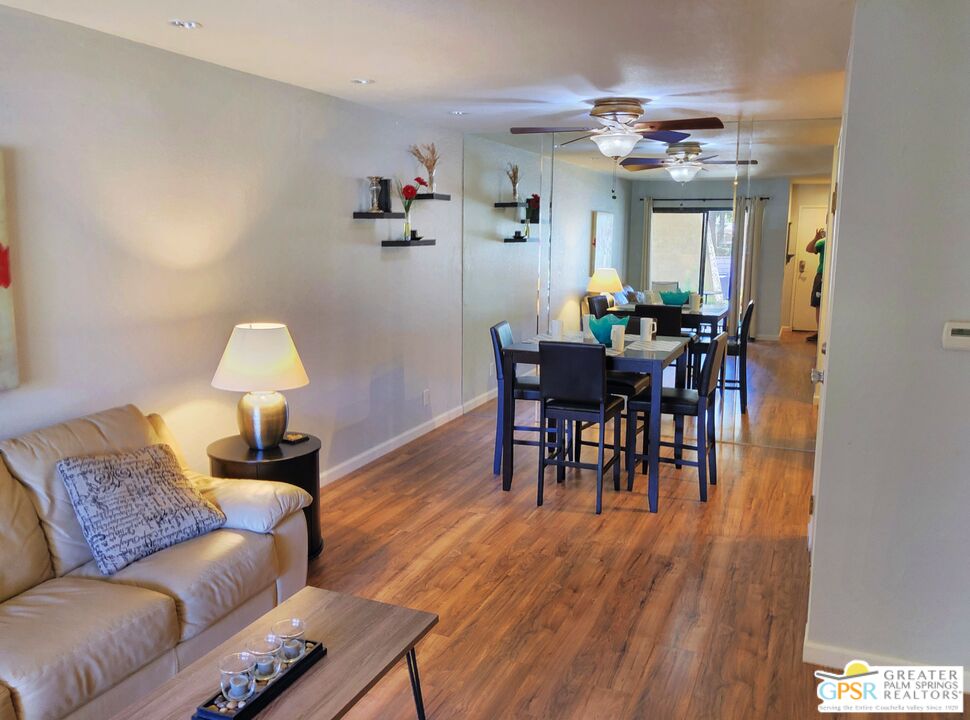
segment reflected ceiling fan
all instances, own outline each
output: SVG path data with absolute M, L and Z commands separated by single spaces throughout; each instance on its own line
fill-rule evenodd
M 690 135 L 682 130 L 720 129 L 724 127 L 722 121 L 716 117 L 660 121 L 638 122 L 643 113 L 643 100 L 625 97 L 598 98 L 589 114 L 604 127 L 514 127 L 509 130 L 513 134 L 583 132 L 589 133 L 564 143 L 568 144 L 589 138 L 594 141 L 603 155 L 613 158 L 621 158 L 629 155 L 639 141 L 645 138 L 671 144 L 681 143 Z
M 717 155 L 709 155 L 701 158 L 701 145 L 696 142 L 676 142 L 668 145 L 666 158 L 626 158 L 619 163 L 628 170 L 633 172 L 662 168 L 668 171 L 672 179 L 678 182 L 690 182 L 706 165 L 758 165 L 758 160 L 713 160 Z

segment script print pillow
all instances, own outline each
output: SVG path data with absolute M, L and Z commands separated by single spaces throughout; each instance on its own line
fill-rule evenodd
M 69 494 L 82 531 L 102 574 L 111 575 L 133 562 L 160 550 L 216 529 L 225 523 L 225 515 L 194 488 L 182 472 L 174 453 L 167 445 L 157 444 L 135 451 L 109 455 L 70 457 L 57 462 L 57 470 Z

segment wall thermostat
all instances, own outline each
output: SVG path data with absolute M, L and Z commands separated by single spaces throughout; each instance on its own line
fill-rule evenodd
M 970 321 L 947 321 L 944 326 L 942 345 L 944 349 L 953 350 L 970 350 Z

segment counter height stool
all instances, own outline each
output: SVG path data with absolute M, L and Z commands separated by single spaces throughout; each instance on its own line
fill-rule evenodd
M 541 426 L 545 427 L 549 420 L 556 426 L 555 442 L 545 441 L 540 447 L 538 467 L 537 506 L 542 506 L 545 468 L 550 464 L 557 467 L 557 482 L 564 482 L 566 467 L 596 469 L 596 514 L 602 512 L 602 489 L 604 472 L 612 466 L 615 490 L 620 490 L 620 421 L 623 402 L 621 398 L 609 394 L 607 389 L 606 352 L 605 346 L 598 344 L 555 342 L 539 342 L 539 351 L 541 372 L 539 381 Z M 598 455 L 596 464 L 569 460 L 565 440 L 565 428 L 575 421 L 583 425 L 599 424 Z M 613 420 L 613 451 L 611 460 L 605 462 L 605 424 Z
M 662 447 L 674 447 L 675 458 L 660 457 L 660 461 L 675 464 L 678 468 L 683 464 L 697 467 L 700 499 L 707 502 L 708 469 L 711 484 L 716 484 L 715 401 L 717 392 L 718 372 L 725 354 L 727 343 L 727 333 L 721 333 L 710 342 L 710 347 L 699 374 L 697 389 L 673 388 L 663 387 L 661 394 L 661 413 L 674 415 L 677 428 L 675 442 L 671 443 L 648 437 L 648 430 L 644 431 L 642 453 L 636 453 L 635 436 L 628 429 L 635 424 L 638 413 L 649 414 L 651 408 L 650 395 L 645 393 L 629 399 L 627 403 L 628 414 L 633 421 L 628 423 L 627 447 L 628 457 L 628 491 L 633 489 L 635 468 L 638 461 L 646 462 L 649 442 L 656 442 Z M 683 419 L 686 415 L 697 418 L 697 446 L 683 444 Z M 689 461 L 682 458 L 683 449 L 696 451 L 697 461 Z

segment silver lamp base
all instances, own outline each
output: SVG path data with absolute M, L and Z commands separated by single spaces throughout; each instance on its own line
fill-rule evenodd
M 263 450 L 275 447 L 279 444 L 286 430 L 288 422 L 288 406 L 285 398 L 280 392 L 250 392 L 242 396 L 237 407 L 237 420 L 240 434 L 252 449 Z

